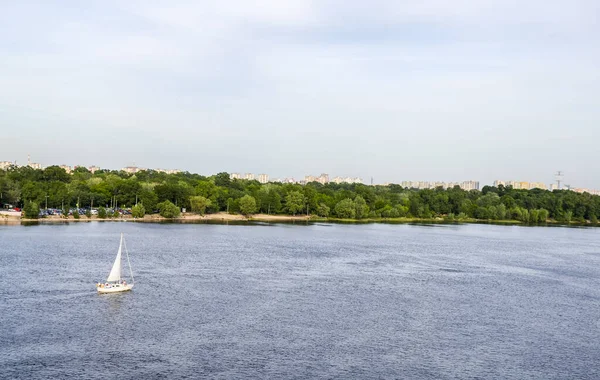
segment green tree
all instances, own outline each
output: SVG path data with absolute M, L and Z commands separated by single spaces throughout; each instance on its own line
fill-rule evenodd
M 107 212 L 105 208 L 103 207 L 99 207 L 98 210 L 98 218 L 105 219 L 107 216 Z
M 355 203 L 349 198 L 345 198 L 347 199 L 342 200 L 336 204 L 335 209 L 335 214 L 340 218 L 345 218 L 349 219 L 351 218 L 355 218 L 356 214 L 356 210 Z
M 368 216 L 369 212 L 369 207 L 363 197 L 359 195 L 354 199 L 355 211 L 355 216 L 357 219 L 361 219 Z
M 244 216 L 248 216 L 253 214 L 256 210 L 256 202 L 255 198 L 249 195 L 244 195 L 239 201 L 239 205 L 240 211 Z
M 323 217 L 328 217 L 330 212 L 330 209 L 326 204 L 322 203 L 321 202 L 317 208 L 317 215 Z
M 47 167 L 43 170 L 43 176 L 44 180 L 49 181 L 57 181 L 66 183 L 70 181 L 70 175 L 63 169 L 58 166 L 54 165 Z
M 29 201 L 25 203 L 25 206 L 23 210 L 24 213 L 26 218 L 31 219 L 37 219 L 39 216 L 39 205 L 33 201 Z
M 159 213 L 162 217 L 167 218 L 175 218 L 179 216 L 180 215 L 180 211 L 179 207 L 174 204 L 171 201 L 167 200 L 158 204 L 157 203 L 158 210 L 159 208 Z
M 201 214 L 199 215 L 204 215 L 205 212 L 207 208 L 211 206 L 212 203 L 211 200 L 203 196 L 192 196 L 191 198 L 190 196 L 190 201 L 192 212 L 195 212 Z
M 529 211 L 530 223 L 531 223 L 535 224 L 539 222 L 539 213 L 537 209 L 533 209 Z
M 87 209 L 85 213 L 85 216 L 89 219 L 91 219 L 92 215 L 91 210 L 89 209 Z
M 70 212 L 70 206 L 66 205 L 68 206 L 65 206 L 62 210 L 62 214 L 64 217 L 68 217 Z
M 546 223 L 549 216 L 549 214 L 548 210 L 542 208 L 538 210 L 538 218 L 539 222 L 544 223 Z
M 214 182 L 216 186 L 225 187 L 229 187 L 231 184 L 230 176 L 229 174 L 225 172 L 221 172 L 221 173 L 216 174 L 214 178 Z
M 303 194 L 299 191 L 292 191 L 285 197 L 286 203 L 286 207 L 289 213 L 296 215 L 296 213 L 301 212 L 304 208 L 304 203 L 305 199 Z
M 76 208 L 73 212 L 73 215 L 74 219 L 80 219 L 80 215 L 78 210 Z
M 144 206 L 140 203 L 137 203 L 139 204 L 133 206 L 132 209 L 132 216 L 135 218 L 143 218 L 145 215 L 146 211 Z
M 503 220 L 506 218 L 507 212 L 506 206 L 502 203 L 501 203 L 497 206 L 496 207 L 496 219 L 499 220 Z

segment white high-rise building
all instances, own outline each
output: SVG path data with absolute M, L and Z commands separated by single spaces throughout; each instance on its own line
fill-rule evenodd
M 325 173 L 322 173 L 320 176 L 315 179 L 318 182 L 322 184 L 326 184 L 329 183 L 329 175 Z
M 463 190 L 479 190 L 479 182 L 477 181 L 465 181 L 461 183 L 460 186 Z
M 258 176 L 258 180 L 261 184 L 265 184 L 269 182 L 269 175 L 265 174 L 259 174 Z

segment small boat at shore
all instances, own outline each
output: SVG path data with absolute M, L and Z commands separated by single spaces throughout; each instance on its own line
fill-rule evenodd
M 96 286 L 98 293 L 112 293 L 128 291 L 132 289 L 134 284 L 134 280 L 126 244 L 125 245 L 123 234 L 121 233 L 120 243 L 117 255 L 106 282 L 102 283 L 97 283 Z M 121 264 L 123 247 L 125 251 L 131 279 L 131 283 L 127 283 L 121 276 L 122 262 Z

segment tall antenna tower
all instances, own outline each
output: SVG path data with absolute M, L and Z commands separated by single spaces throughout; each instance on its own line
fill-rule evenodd
M 555 174 L 556 181 L 557 185 L 557 187 L 560 191 L 561 187 L 561 183 L 564 176 L 564 173 L 561 171 L 557 171 Z

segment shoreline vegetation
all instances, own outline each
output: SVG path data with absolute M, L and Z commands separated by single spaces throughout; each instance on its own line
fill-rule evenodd
M 600 196 L 567 190 L 519 189 L 502 186 L 485 186 L 480 190 L 465 190 L 457 186 L 450 188 L 421 189 L 407 188 L 397 184 L 379 185 L 310 182 L 305 184 L 272 182 L 263 184 L 255 180 L 233 179 L 225 172 L 207 176 L 186 172 L 169 174 L 152 170 L 139 171 L 133 174 L 122 171 L 98 170 L 93 173 L 81 166 L 69 173 L 57 166 L 40 169 L 13 166 L 0 171 L 0 209 L 16 210 L 2 213 L 12 215 L 0 217 L 5 223 L 30 222 L 50 223 L 70 221 L 119 220 L 142 222 L 240 222 L 321 222 L 344 223 L 486 223 L 519 225 L 553 225 L 596 226 L 600 215 Z
M 49 216 L 41 218 L 28 218 L 16 216 L 0 215 L 0 224 L 46 224 L 80 222 L 123 222 L 146 223 L 201 223 L 224 224 L 233 223 L 237 224 L 254 223 L 294 223 L 298 222 L 309 223 L 363 224 L 379 223 L 384 224 L 486 224 L 516 226 L 554 226 L 595 227 L 600 225 L 588 222 L 582 223 L 574 220 L 568 223 L 552 220 L 536 224 L 530 224 L 517 220 L 498 220 L 467 218 L 459 220 L 440 217 L 436 218 L 415 218 L 411 217 L 389 218 L 365 218 L 360 220 L 344 218 L 322 217 L 314 215 L 279 215 L 257 214 L 246 217 L 240 214 L 232 214 L 224 212 L 219 213 L 202 215 L 190 213 L 186 213 L 174 218 L 165 218 L 158 214 L 146 215 L 141 218 L 135 218 L 129 215 L 125 215 L 114 218 L 100 218 L 96 216 L 76 218 L 72 216 Z

